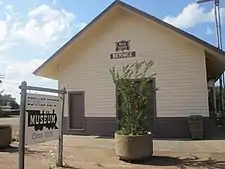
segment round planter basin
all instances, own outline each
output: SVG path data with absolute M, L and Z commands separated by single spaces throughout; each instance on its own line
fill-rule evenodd
M 12 140 L 12 130 L 10 126 L 0 126 L 0 148 L 6 148 L 11 144 Z
M 152 135 L 150 132 L 148 135 L 130 136 L 126 135 L 122 135 L 115 133 L 115 152 L 118 157 L 123 160 L 141 160 L 152 156 L 153 152 L 153 140 Z

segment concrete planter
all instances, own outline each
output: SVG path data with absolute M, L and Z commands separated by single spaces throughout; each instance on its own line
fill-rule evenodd
M 139 160 L 152 156 L 153 152 L 153 143 L 152 134 L 150 133 L 147 135 L 134 136 L 122 135 L 115 133 L 115 152 L 118 157 L 123 160 Z
M 6 148 L 11 144 L 12 140 L 12 130 L 11 126 L 7 125 L 0 125 L 0 148 Z

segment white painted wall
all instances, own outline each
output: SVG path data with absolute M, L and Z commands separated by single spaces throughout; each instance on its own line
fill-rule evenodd
M 112 22 L 107 24 L 107 26 L 100 36 L 91 39 L 92 45 L 87 45 L 86 49 L 75 56 L 76 51 L 70 50 L 67 54 L 72 55 L 73 59 L 65 69 L 61 70 L 59 81 L 60 86 L 65 86 L 70 91 L 85 91 L 85 117 L 116 117 L 116 112 L 115 105 L 116 101 L 114 85 L 110 76 L 109 69 L 114 65 L 121 66 L 125 64 L 130 63 L 136 60 L 153 60 L 155 64 L 152 69 L 152 72 L 156 72 L 156 87 L 159 89 L 156 94 L 157 114 L 158 117 L 184 117 L 195 114 L 208 116 L 208 101 L 205 62 L 205 55 L 202 49 L 178 35 L 152 22 L 147 21 L 139 16 L 129 15 L 125 13 Z M 122 40 L 131 40 L 131 48 L 137 52 L 137 57 L 133 58 L 113 60 L 109 60 L 109 54 L 115 51 L 115 42 Z M 68 104 L 66 99 L 65 115 L 68 115 Z

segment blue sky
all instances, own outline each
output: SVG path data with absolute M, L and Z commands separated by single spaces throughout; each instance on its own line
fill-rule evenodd
M 0 74 L 4 74 L 3 84 L 0 85 L 0 90 L 5 88 L 5 93 L 11 94 L 19 100 L 19 91 L 18 87 L 22 80 L 26 80 L 30 86 L 31 85 L 50 87 L 57 88 L 57 82 L 47 79 L 33 76 L 32 72 L 49 57 L 61 46 L 109 5 L 114 1 L 112 0 L 28 0 L 19 1 L 11 0 L 0 0 Z M 197 5 L 195 0 L 175 0 L 171 1 L 159 0 L 125 0 L 123 1 L 142 10 L 201 38 L 206 41 L 215 45 L 216 43 L 213 18 L 212 3 Z M 223 26 L 222 28 L 224 43 L 225 41 L 225 1 L 221 0 L 221 13 Z M 225 43 L 222 44 L 225 48 Z

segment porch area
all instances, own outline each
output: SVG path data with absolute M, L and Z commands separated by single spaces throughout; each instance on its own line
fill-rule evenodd
M 208 100 L 209 118 L 208 122 L 205 125 L 207 131 L 206 131 L 209 138 L 225 138 L 225 119 L 224 121 L 225 113 L 223 106 L 222 108 L 221 99 L 225 100 L 224 99 L 224 94 L 225 94 L 224 90 L 225 82 L 223 78 L 222 81 L 222 87 L 220 87 L 220 84 L 219 79 L 225 69 L 225 64 L 224 60 L 225 58 L 217 57 L 214 55 L 210 54 L 206 52 L 205 54 L 206 62 L 207 83 L 208 89 Z M 221 93 L 221 89 L 222 91 L 222 96 Z

